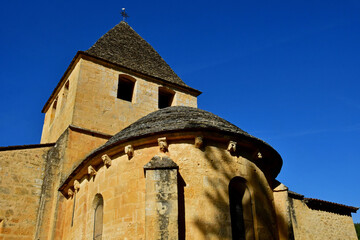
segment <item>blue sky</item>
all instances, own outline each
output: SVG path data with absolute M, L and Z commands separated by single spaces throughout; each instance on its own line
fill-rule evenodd
M 204 92 L 199 98 L 199 108 L 213 112 L 273 146 L 282 156 L 284 164 L 278 179 L 294 191 L 306 196 L 360 207 L 360 156 L 360 96 L 359 91 L 360 67 L 360 1 L 180 1 L 14 1 L 3 2 L 0 11 L 1 26 L 0 31 L 0 87 L 1 91 L 0 146 L 31 144 L 39 143 L 43 120 L 41 109 L 77 51 L 87 49 L 100 37 L 121 20 L 120 11 L 125 6 L 129 15 L 128 23 L 146 40 L 151 44 L 187 84 Z M 360 222 L 360 213 L 354 215 L 354 222 Z

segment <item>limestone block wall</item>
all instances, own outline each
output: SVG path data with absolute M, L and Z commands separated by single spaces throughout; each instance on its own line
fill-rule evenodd
M 344 240 L 347 239 L 356 240 L 357 238 L 353 222 L 351 216 L 341 215 L 334 213 L 324 211 L 314 210 L 310 209 L 302 200 L 296 199 L 290 199 L 291 203 L 292 213 L 292 221 L 294 236 L 296 240 L 305 240 L 309 239 L 320 240 L 331 240 L 340 239 Z
M 36 148 L 22 149 L 14 150 L 0 151 L 0 226 L 0 239 L 33 239 L 35 234 L 36 220 L 44 174 L 46 156 L 48 151 L 52 147 L 38 147 Z
M 292 227 L 292 226 L 289 201 L 288 192 L 288 188 L 282 184 L 281 184 L 275 188 L 273 194 L 277 220 L 277 226 L 279 234 L 279 239 L 282 240 L 294 239 Z
M 41 142 L 42 143 L 56 142 L 59 137 L 72 122 L 73 113 L 75 104 L 75 98 L 77 91 L 77 84 L 79 75 L 80 67 L 80 62 L 78 62 L 57 94 L 45 114 L 43 129 L 42 133 Z M 54 109 L 55 100 L 56 98 L 56 109 Z
M 177 177 L 178 175 L 177 166 L 171 159 L 166 157 L 162 158 L 156 155 L 151 161 L 144 166 L 146 177 L 146 194 L 145 225 L 146 232 L 145 235 L 146 239 L 159 239 L 178 240 L 178 188 L 177 184 L 178 182 Z
M 40 239 L 51 239 L 58 234 L 56 227 L 57 216 L 62 214 L 62 209 L 58 207 L 62 199 L 58 189 L 61 181 L 71 173 L 73 168 L 79 164 L 83 158 L 93 150 L 106 142 L 110 136 L 106 136 L 76 128 L 70 127 L 61 135 L 53 148 L 49 151 L 45 170 L 44 185 L 42 189 L 39 214 L 37 225 L 37 233 L 36 237 Z
M 62 196 L 59 207 L 61 213 L 58 217 L 56 239 L 92 239 L 94 224 L 94 211 L 93 202 L 96 194 L 101 194 L 104 200 L 103 231 L 103 239 L 146 239 L 145 209 L 146 205 L 146 179 L 143 167 L 155 156 L 168 156 L 179 166 L 178 185 L 178 195 L 179 239 L 232 239 L 228 190 L 230 180 L 236 176 L 240 176 L 246 180 L 250 194 L 250 215 L 245 218 L 253 220 L 255 239 L 277 239 L 276 220 L 273 202 L 272 191 L 267 182 L 266 178 L 258 167 L 244 157 L 231 155 L 226 149 L 226 144 L 207 141 L 207 146 L 202 149 L 194 148 L 194 140 L 172 140 L 169 145 L 168 152 L 162 153 L 157 145 L 143 145 L 139 142 L 125 143 L 134 145 L 135 152 L 131 159 L 122 151 L 123 147 L 117 146 L 118 152 L 112 155 L 112 164 L 108 167 L 102 165 L 94 166 L 97 172 L 94 177 L 87 176 L 79 180 L 80 188 L 74 197 L 66 199 Z
M 87 60 L 81 59 L 81 69 L 79 77 L 79 81 L 72 124 L 80 127 L 113 135 L 137 120 L 151 112 L 158 110 L 158 90 L 161 85 L 124 72 L 103 66 Z M 129 76 L 135 80 L 135 84 L 133 98 L 131 102 L 117 98 L 118 81 L 121 74 Z M 184 105 L 196 107 L 197 103 L 196 97 L 190 95 L 179 91 L 176 91 L 172 105 Z
M 109 137 L 96 135 L 89 132 L 82 132 L 75 130 L 69 129 L 69 133 L 66 145 L 66 149 L 62 165 L 62 173 L 61 171 L 62 178 L 67 177 L 77 165 L 81 163 L 82 159 L 83 159 L 92 151 L 104 144 L 108 140 L 110 136 Z
M 197 101 L 196 97 L 194 97 L 188 94 L 180 92 L 176 92 L 174 98 L 172 106 L 186 106 L 193 107 L 197 108 Z

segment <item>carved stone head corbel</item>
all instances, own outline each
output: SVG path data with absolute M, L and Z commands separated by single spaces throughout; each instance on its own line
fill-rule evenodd
M 110 167 L 111 165 L 111 158 L 106 154 L 105 154 L 101 157 L 104 163 L 104 164 L 106 167 Z
M 126 145 L 124 150 L 127 155 L 128 155 L 128 159 L 130 160 L 133 156 L 134 154 L 134 150 L 132 146 L 133 145 Z
M 163 152 L 167 152 L 168 150 L 168 145 L 166 137 L 161 137 L 163 138 L 158 138 L 158 144 L 160 148 L 161 151 Z
M 74 180 L 74 187 L 75 193 L 79 191 L 80 187 L 80 184 L 78 180 Z
M 237 143 L 234 141 L 230 141 L 228 145 L 227 150 L 231 153 L 235 153 L 236 151 L 236 147 Z
M 94 176 L 98 173 L 97 172 L 94 168 L 93 166 L 92 168 L 91 164 L 89 167 L 88 165 L 88 173 L 90 176 Z
M 201 148 L 203 145 L 203 137 L 202 136 L 199 136 L 195 137 L 195 147 L 197 148 Z
M 74 193 L 74 192 L 70 187 L 68 190 L 68 195 L 69 197 L 73 197 Z

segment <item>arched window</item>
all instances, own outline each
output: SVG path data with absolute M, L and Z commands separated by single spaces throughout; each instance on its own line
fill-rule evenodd
M 96 194 L 93 202 L 94 212 L 94 229 L 93 238 L 94 240 L 98 240 L 102 239 L 103 227 L 103 207 L 104 203 L 103 198 L 101 194 Z
M 254 232 L 252 212 L 251 199 L 250 193 L 247 187 L 245 179 L 240 177 L 234 177 L 229 184 L 229 189 L 230 211 L 231 218 L 232 238 L 234 240 L 245 240 L 254 239 Z
M 119 78 L 118 85 L 117 98 L 131 102 L 132 102 L 134 86 L 135 86 L 135 79 L 125 75 L 120 75 Z

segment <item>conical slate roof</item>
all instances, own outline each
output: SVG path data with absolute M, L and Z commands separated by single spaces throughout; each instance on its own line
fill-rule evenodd
M 104 35 L 91 47 L 85 52 L 90 55 L 100 58 L 125 67 L 133 70 L 177 84 L 188 87 L 177 75 L 157 52 L 153 49 L 154 48 L 140 36 L 125 22 L 122 21 Z
M 204 130 L 222 132 L 234 135 L 242 135 L 249 138 L 267 145 L 270 146 L 263 141 L 251 135 L 234 125 L 220 117 L 210 112 L 196 108 L 184 106 L 175 106 L 171 107 L 168 107 L 151 113 L 141 118 L 109 139 L 106 143 L 95 151 L 96 152 L 120 142 L 136 138 L 148 136 L 154 134 L 172 131 L 193 130 Z
M 129 141 L 166 133 L 176 133 L 190 131 L 202 131 L 210 133 L 221 133 L 225 135 L 231 135 L 235 137 L 241 137 L 252 142 L 256 146 L 271 152 L 272 156 L 262 163 L 271 167 L 271 177 L 275 178 L 280 171 L 282 164 L 281 156 L 269 145 L 263 141 L 251 135 L 229 122 L 214 114 L 197 108 L 182 106 L 172 106 L 151 113 L 141 118 L 109 139 L 106 143 L 93 151 L 79 164 L 65 181 L 61 184 L 60 191 L 64 191 L 64 186 L 80 172 L 85 167 L 92 158 L 105 151 L 115 147 L 119 144 Z

